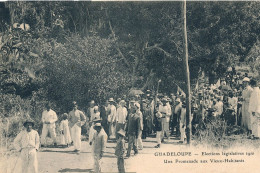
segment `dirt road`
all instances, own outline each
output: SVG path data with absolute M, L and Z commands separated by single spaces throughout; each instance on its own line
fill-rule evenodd
M 181 169 L 182 173 L 201 172 L 218 171 L 219 167 L 217 163 L 193 164 L 182 164 L 181 162 L 186 160 L 191 160 L 228 158 L 232 159 L 241 157 L 211 156 L 201 156 L 202 151 L 212 152 L 212 150 L 203 146 L 199 147 L 189 147 L 185 145 L 178 144 L 178 140 L 172 137 L 169 141 L 167 141 L 158 149 L 153 147 L 156 145 L 155 138 L 148 138 L 143 141 L 144 149 L 140 150 L 138 155 L 134 157 L 133 152 L 130 158 L 125 160 L 126 170 L 127 172 L 150 173 L 170 173 Z M 48 173 L 69 172 L 73 173 L 86 172 L 92 172 L 93 164 L 91 151 L 91 147 L 86 141 L 82 141 L 82 150 L 80 154 L 73 153 L 73 147 L 67 148 L 43 148 L 38 152 L 39 172 L 42 173 Z M 117 172 L 117 160 L 114 154 L 114 150 L 116 143 L 112 142 L 108 142 L 106 151 L 102 160 L 102 172 L 109 173 L 113 173 Z M 18 158 L 17 164 L 16 161 L 19 155 L 17 152 L 16 157 L 11 157 L 6 160 L 1 160 L 2 168 L 0 164 L 0 173 L 19 173 L 20 162 Z M 258 156 L 255 149 L 246 148 L 245 152 L 253 152 L 256 154 L 246 158 L 244 163 L 227 165 L 227 166 L 235 171 L 240 171 L 251 164 L 254 160 Z M 241 149 L 237 148 L 231 148 L 231 152 L 241 152 Z M 162 156 L 163 152 L 167 154 Z M 15 163 L 16 163 L 16 167 L 14 168 Z M 179 161 L 179 163 L 175 162 Z

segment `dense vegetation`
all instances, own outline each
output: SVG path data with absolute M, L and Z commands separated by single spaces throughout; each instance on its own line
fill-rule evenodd
M 118 97 L 128 93 L 130 88 L 153 89 L 160 78 L 162 82 L 160 92 L 176 92 L 176 84 L 185 89 L 182 56 L 183 45 L 182 2 L 177 2 L 0 2 L 1 15 L 0 24 L 0 90 L 0 116 L 12 119 L 13 127 L 17 127 L 23 117 L 27 115 L 33 116 L 36 120 L 40 120 L 41 112 L 44 104 L 48 101 L 52 102 L 55 110 L 60 114 L 69 111 L 71 101 L 76 100 L 82 109 L 86 109 L 87 104 L 90 99 L 94 99 L 100 102 L 111 96 Z M 258 59 L 259 53 L 260 11 L 260 2 L 188 2 L 187 7 L 188 40 L 189 46 L 190 69 L 192 81 L 196 81 L 199 69 L 205 71 L 207 75 L 214 73 L 219 77 L 225 72 L 228 66 L 246 61 L 251 62 L 253 68 L 259 69 Z

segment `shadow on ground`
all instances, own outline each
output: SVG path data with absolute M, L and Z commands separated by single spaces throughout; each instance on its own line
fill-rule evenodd
M 66 169 L 62 169 L 57 172 L 80 172 L 91 173 L 94 171 L 91 169 L 76 169 L 64 168 Z

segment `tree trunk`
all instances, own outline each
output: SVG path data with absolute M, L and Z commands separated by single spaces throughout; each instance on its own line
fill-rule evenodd
M 186 128 L 187 144 L 191 145 L 190 144 L 191 140 L 191 134 L 192 136 L 191 129 L 191 106 L 190 89 L 190 77 L 188 61 L 188 49 L 187 34 L 186 17 L 186 0 L 184 0 L 183 7 L 183 26 L 184 42 L 183 51 L 184 55 L 183 58 L 184 66 L 186 73 Z

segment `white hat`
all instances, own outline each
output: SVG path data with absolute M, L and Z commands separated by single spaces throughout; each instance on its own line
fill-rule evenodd
M 109 98 L 108 102 L 109 101 L 110 102 L 114 102 L 114 99 L 113 98 Z
M 178 98 L 177 97 L 176 102 L 181 102 L 180 98 Z
M 243 82 L 250 82 L 250 79 L 247 77 L 246 76 L 243 80 Z
M 140 104 L 136 102 L 134 105 L 139 108 L 140 108 Z
M 94 106 L 93 109 L 97 111 L 98 110 L 98 106 Z
M 101 123 L 97 123 L 96 122 L 95 127 L 101 127 Z

